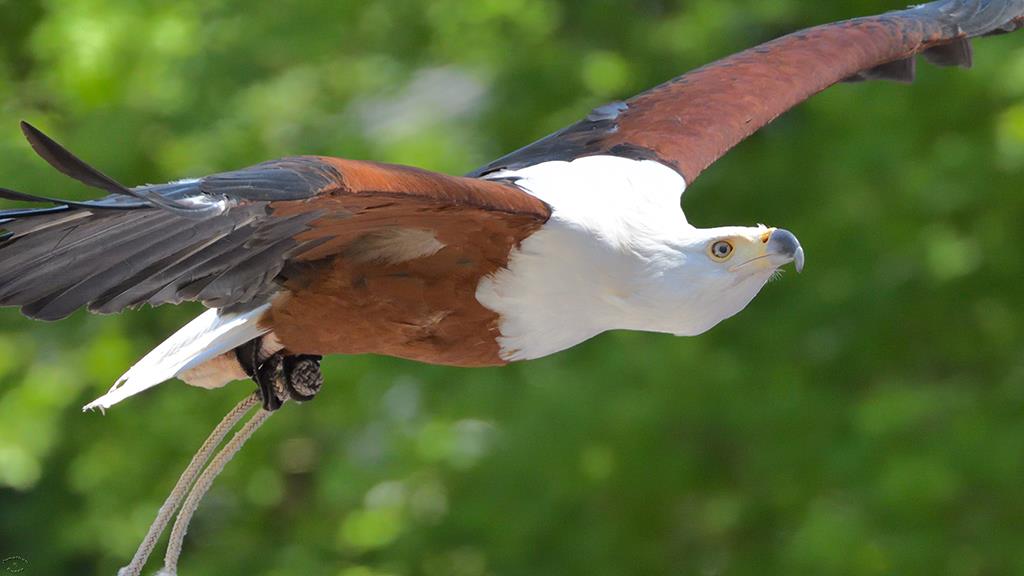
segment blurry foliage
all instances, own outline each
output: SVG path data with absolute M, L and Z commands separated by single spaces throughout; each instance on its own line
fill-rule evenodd
M 402 576 L 733 574 L 1024 574 L 1024 320 L 1020 294 L 1024 272 L 1024 34 L 980 40 L 972 72 L 923 67 L 914 86 L 879 83 L 837 86 L 784 116 L 708 171 L 686 196 L 687 214 L 699 226 L 765 221 L 797 231 L 808 253 L 808 270 L 773 283 L 740 315 L 699 338 L 612 332 L 555 357 L 499 369 L 457 370 L 376 357 L 330 358 L 327 387 L 315 403 L 283 409 L 230 466 L 202 507 L 188 538 L 183 574 Z M 44 166 L 21 140 L 15 121 L 30 119 L 126 183 L 153 182 L 239 167 L 280 155 L 315 153 L 407 163 L 459 174 L 575 120 L 597 104 L 623 97 L 735 50 L 814 23 L 901 7 L 889 0 L 639 0 L 625 4 L 606 0 L 382 0 L 377 2 L 205 0 L 0 0 L 0 174 L 5 187 L 78 198 L 92 194 Z M 195 305 L 102 318 L 80 314 L 56 325 L 30 322 L 11 309 L 0 312 L 0 553 L 29 561 L 28 574 L 111 574 L 127 560 L 182 466 L 220 415 L 249 389 L 245 383 L 210 392 L 169 383 L 102 415 L 77 412 L 140 356 L 197 312 Z

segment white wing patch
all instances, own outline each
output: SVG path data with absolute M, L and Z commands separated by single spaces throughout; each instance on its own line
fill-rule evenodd
M 99 409 L 104 410 L 123 400 L 183 373 L 270 331 L 258 325 L 258 320 L 271 304 L 265 304 L 257 308 L 240 313 L 224 313 L 217 309 L 209 310 L 193 320 L 150 352 L 123 375 L 118 380 L 107 394 L 85 406 L 83 410 Z

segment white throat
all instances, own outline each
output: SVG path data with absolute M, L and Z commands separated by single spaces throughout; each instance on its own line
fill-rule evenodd
M 516 177 L 516 184 L 552 206 L 551 219 L 510 254 L 508 267 L 481 281 L 475 294 L 480 303 L 500 314 L 500 345 L 503 358 L 510 361 L 541 357 L 569 347 L 610 329 L 630 329 L 690 335 L 703 332 L 722 319 L 718 314 L 703 314 L 699 302 L 688 302 L 678 288 L 686 279 L 676 276 L 685 257 L 678 247 L 693 237 L 695 230 L 686 220 L 679 203 L 686 184 L 679 174 L 658 162 L 609 156 L 590 156 L 569 162 L 555 161 L 488 176 L 492 178 Z

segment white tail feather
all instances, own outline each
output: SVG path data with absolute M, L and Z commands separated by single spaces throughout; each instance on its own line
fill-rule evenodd
M 193 320 L 150 352 L 121 376 L 108 393 L 85 406 L 83 410 L 99 409 L 104 410 L 127 398 L 172 378 L 196 366 L 264 334 L 270 330 L 259 326 L 258 319 L 269 307 L 269 303 L 257 308 L 239 313 L 224 313 L 216 309 L 209 310 Z

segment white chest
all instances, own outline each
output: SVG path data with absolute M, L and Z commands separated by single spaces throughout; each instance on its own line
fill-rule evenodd
M 553 207 L 552 217 L 541 229 L 523 241 L 510 256 L 507 268 L 481 281 L 475 294 L 480 303 L 499 314 L 501 356 L 508 361 L 541 357 L 572 346 L 607 330 L 621 328 L 677 332 L 678 325 L 664 322 L 664 303 L 658 301 L 658 277 L 676 266 L 680 253 L 672 248 L 670 240 L 691 230 L 678 203 L 686 184 L 680 175 L 660 163 L 607 156 L 591 156 L 568 162 L 549 162 L 495 176 L 518 177 L 517 184 Z

